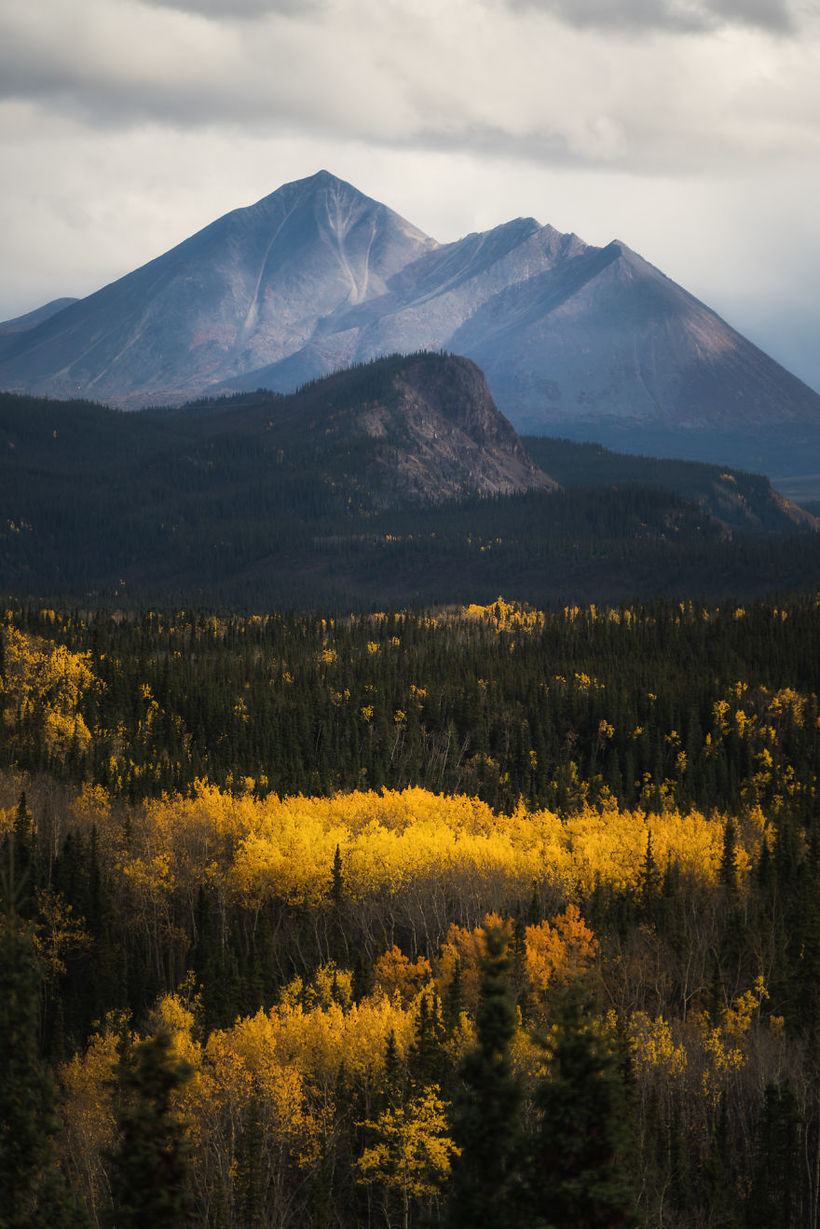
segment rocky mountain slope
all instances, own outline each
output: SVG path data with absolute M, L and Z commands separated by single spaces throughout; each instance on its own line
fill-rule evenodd
M 64 297 L 50 302 L 35 310 L 18 317 L 0 323 L 0 354 L 4 347 L 11 349 L 10 345 L 5 339 L 27 332 L 79 300 L 69 297 Z
M 27 331 L 0 367 L 0 387 L 55 396 L 84 396 L 126 406 L 183 400 L 198 395 L 215 383 L 291 356 L 309 341 L 326 318 L 363 300 L 383 294 L 391 277 L 432 247 L 435 243 L 391 211 L 324 172 L 310 179 L 287 185 L 249 208 L 235 210 L 155 260 Z
M 308 454 L 319 483 L 347 493 L 361 510 L 438 503 L 465 496 L 489 496 L 530 490 L 558 490 L 558 484 L 534 465 L 508 421 L 497 410 L 481 372 L 468 358 L 421 353 L 389 357 L 325 377 L 288 396 L 249 394 L 245 401 L 203 403 L 197 410 L 211 448 L 226 433 L 258 437 L 258 446 L 281 466 L 302 464 L 294 459 Z
M 801 456 L 820 430 L 820 397 L 741 336 L 704 305 L 618 241 L 598 249 L 526 217 L 442 246 L 388 209 L 326 172 L 284 186 L 251 207 L 234 211 L 147 265 L 83 300 L 0 331 L 0 388 L 61 397 L 90 397 L 133 409 L 144 404 L 176 403 L 207 393 L 266 387 L 283 393 L 349 364 L 395 352 L 445 349 L 469 356 L 485 371 L 492 396 L 517 430 L 611 440 L 612 430 L 626 432 L 633 447 L 643 434 L 672 433 L 698 442 L 719 436 L 731 453 L 733 438 L 792 437 Z

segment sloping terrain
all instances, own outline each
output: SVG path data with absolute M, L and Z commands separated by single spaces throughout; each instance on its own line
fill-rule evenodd
M 290 396 L 255 392 L 163 410 L 127 413 L 86 402 L 61 402 L 0 393 L 0 592 L 17 600 L 257 609 L 307 607 L 353 608 L 494 599 L 500 592 L 538 603 L 613 602 L 657 595 L 735 597 L 820 587 L 820 538 L 814 521 L 778 498 L 764 478 L 682 464 L 665 468 L 636 458 L 615 458 L 581 445 L 535 440 L 536 465 L 491 401 L 480 373 L 469 360 L 427 354 L 385 358 L 321 380 Z M 539 447 L 550 446 L 564 489 L 544 470 Z
M 522 441 L 529 454 L 542 468 L 547 469 L 565 488 L 582 489 L 634 486 L 650 487 L 671 492 L 701 508 L 731 531 L 781 532 L 800 527 L 815 529 L 820 527 L 811 509 L 804 509 L 785 497 L 762 475 L 695 462 L 629 455 L 612 452 L 595 443 L 582 443 L 542 436 L 524 436 Z
M 235 210 L 152 262 L 28 330 L 0 368 L 0 385 L 9 389 L 54 396 L 85 396 L 127 406 L 187 400 L 216 382 L 288 356 L 306 344 L 324 319 L 343 307 L 383 293 L 387 280 L 434 243 L 391 211 L 323 172 L 309 179 L 290 184 L 248 208 Z

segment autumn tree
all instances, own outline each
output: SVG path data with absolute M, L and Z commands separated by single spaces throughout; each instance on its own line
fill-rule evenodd
M 431 1199 L 439 1195 L 450 1172 L 452 1159 L 458 1150 L 448 1132 L 445 1103 L 440 1099 L 438 1086 L 432 1084 L 407 1101 L 399 1100 L 387 1107 L 377 1119 L 362 1124 L 372 1141 L 365 1149 L 356 1164 L 359 1183 L 380 1185 L 384 1191 L 387 1225 L 391 1224 L 389 1198 L 391 1191 L 397 1195 L 401 1206 L 401 1223 L 404 1229 L 409 1226 L 412 1200 Z

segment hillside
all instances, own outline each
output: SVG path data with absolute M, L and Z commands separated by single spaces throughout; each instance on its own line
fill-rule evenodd
M 816 514 L 784 498 L 763 475 L 690 461 L 624 454 L 611 451 L 596 443 L 582 443 L 540 436 L 523 436 L 522 441 L 530 456 L 567 488 L 646 486 L 671 492 L 704 510 L 730 530 L 781 531 L 800 526 L 816 528 Z
M 259 392 L 184 407 L 128 414 L 97 405 L 0 395 L 0 591 L 22 598 L 139 604 L 222 605 L 237 608 L 398 605 L 492 599 L 499 591 L 532 602 L 623 601 L 654 596 L 740 596 L 811 587 L 820 583 L 820 539 L 813 519 L 779 499 L 765 479 L 726 471 L 705 477 L 695 466 L 649 468 L 635 459 L 629 482 L 613 476 L 614 458 L 598 471 L 580 446 L 571 465 L 567 445 L 552 445 L 557 468 L 567 475 L 566 490 L 530 460 L 508 423 L 496 412 L 479 372 L 468 360 L 429 355 L 385 359 L 330 377 L 288 397 Z M 577 484 L 585 465 L 591 480 Z

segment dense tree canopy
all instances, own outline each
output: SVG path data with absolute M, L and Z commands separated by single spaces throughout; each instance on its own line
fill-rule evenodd
M 482 1172 L 485 1208 L 515 1205 L 517 1225 L 641 1222 L 666 1228 L 813 1224 L 819 1207 L 820 1083 L 815 1056 L 820 1017 L 818 769 L 820 604 L 802 600 L 719 609 L 692 604 L 543 613 L 502 602 L 456 611 L 347 617 L 92 614 L 17 609 L 3 623 L 0 805 L 3 1011 L 9 1120 L 20 1126 L 1 1142 L 17 1217 L 57 1199 L 66 1224 L 85 1210 L 94 1226 L 135 1216 L 133 1193 L 150 1198 L 149 1171 L 172 1167 L 170 1215 L 204 1227 L 465 1223 L 464 1174 Z M 144 1159 L 129 1171 L 121 1144 L 140 1129 Z M 475 1130 L 476 1115 L 495 1124 L 490 1139 Z

